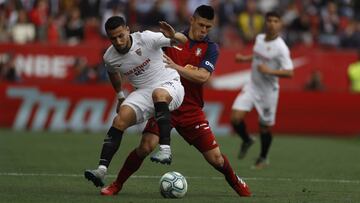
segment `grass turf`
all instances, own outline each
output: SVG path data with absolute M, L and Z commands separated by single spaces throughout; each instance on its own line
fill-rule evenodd
M 341 203 L 360 202 L 360 138 L 347 139 L 321 138 L 294 136 L 276 136 L 270 153 L 270 166 L 263 170 L 251 170 L 250 167 L 259 152 L 259 141 L 251 148 L 247 157 L 241 161 L 236 159 L 240 140 L 236 137 L 228 136 L 218 137 L 222 152 L 227 155 L 235 171 L 242 176 L 250 186 L 254 197 L 240 199 L 228 185 L 220 174 L 210 166 L 194 148 L 190 146 L 178 136 L 172 136 L 172 146 L 174 158 L 171 166 L 156 164 L 147 159 L 134 177 L 130 178 L 119 195 L 112 197 L 104 197 L 99 195 L 99 190 L 82 177 L 84 169 L 96 167 L 103 138 L 103 133 L 94 134 L 90 133 L 15 132 L 8 130 L 0 130 L 0 202 L 116 202 L 274 202 L 337 202 Z M 168 171 L 178 171 L 186 176 L 189 185 L 188 192 L 184 199 L 178 200 L 164 199 L 160 196 L 158 182 L 161 175 Z M 140 139 L 139 135 L 125 135 L 120 149 L 109 169 L 108 184 L 112 181 L 127 155 L 138 143 Z

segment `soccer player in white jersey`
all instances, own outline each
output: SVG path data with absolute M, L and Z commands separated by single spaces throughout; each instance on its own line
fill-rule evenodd
M 135 124 L 146 121 L 154 116 L 160 128 L 160 145 L 159 158 L 164 162 L 170 164 L 171 160 L 170 139 L 170 111 L 174 110 L 180 106 L 183 100 L 184 94 L 184 89 L 180 81 L 180 77 L 176 70 L 171 68 L 167 68 L 164 62 L 162 47 L 168 47 L 179 42 L 184 44 L 187 40 L 186 36 L 175 31 L 170 25 L 165 22 L 160 22 L 160 32 L 153 32 L 149 31 L 130 33 L 129 28 L 122 17 L 114 16 L 107 20 L 105 27 L 108 37 L 112 44 L 107 50 L 103 57 L 108 73 L 112 85 L 117 94 L 118 99 L 117 114 L 104 140 L 103 144 L 98 168 L 94 170 L 86 170 L 84 174 L 86 179 L 90 180 L 97 186 L 103 186 L 105 174 L 113 156 L 119 148 L 123 133 L 127 128 Z M 121 77 L 126 77 L 135 90 L 129 94 L 126 98 L 121 88 Z
M 266 29 L 265 34 L 261 34 L 257 35 L 252 55 L 243 55 L 238 53 L 235 58 L 237 62 L 252 61 L 251 81 L 246 85 L 241 93 L 237 97 L 234 102 L 232 107 L 231 122 L 235 131 L 242 139 L 239 155 L 240 159 L 244 158 L 249 148 L 255 141 L 249 136 L 244 121 L 244 116 L 255 107 L 258 113 L 259 117 L 261 149 L 260 155 L 255 162 L 254 168 L 260 169 L 268 164 L 267 156 L 269 151 L 272 140 L 271 128 L 275 123 L 275 118 L 279 94 L 279 88 L 278 77 L 290 78 L 294 75 L 292 63 L 289 50 L 283 39 L 279 36 L 282 25 L 280 17 L 276 12 L 270 12 L 266 14 Z

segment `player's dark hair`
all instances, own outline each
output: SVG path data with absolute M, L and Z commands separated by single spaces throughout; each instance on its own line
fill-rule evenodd
M 267 12 L 265 16 L 266 20 L 267 19 L 270 17 L 275 17 L 279 19 L 281 19 L 281 17 L 279 13 L 275 11 L 269 11 L 271 12 Z
M 215 15 L 214 9 L 211 6 L 207 5 L 202 5 L 198 7 L 197 7 L 193 15 L 194 17 L 197 16 L 210 20 L 213 20 Z
M 105 25 L 105 29 L 106 31 L 115 29 L 116 28 L 120 26 L 126 26 L 126 23 L 124 18 L 119 16 L 114 16 L 110 17 L 106 22 Z

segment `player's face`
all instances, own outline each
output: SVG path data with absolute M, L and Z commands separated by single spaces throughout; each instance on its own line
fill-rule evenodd
M 271 35 L 275 35 L 279 34 L 280 30 L 281 30 L 282 24 L 279 18 L 271 16 L 266 19 L 266 32 Z
M 124 52 L 129 49 L 130 45 L 131 45 L 130 40 L 130 34 L 129 27 L 127 26 L 120 26 L 112 30 L 108 30 L 107 33 L 107 35 L 109 39 L 115 48 L 120 52 Z
M 190 20 L 190 31 L 193 38 L 192 40 L 200 41 L 204 39 L 207 36 L 214 24 L 214 20 L 210 20 L 199 16 L 192 16 Z

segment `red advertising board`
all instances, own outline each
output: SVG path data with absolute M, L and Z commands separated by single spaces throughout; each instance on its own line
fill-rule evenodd
M 115 114 L 116 97 L 109 84 L 100 85 L 58 84 L 51 83 L 42 85 L 26 84 L 1 84 L 0 86 L 0 126 L 17 130 L 44 130 L 65 131 L 69 130 L 78 131 L 99 131 L 108 129 Z M 278 133 L 315 134 L 350 136 L 360 133 L 360 95 L 336 92 L 318 93 L 298 91 L 283 91 L 280 95 L 280 99 L 277 117 L 277 123 L 274 128 L 274 132 Z M 205 110 L 212 128 L 216 134 L 227 134 L 231 132 L 229 117 L 232 103 L 238 92 L 234 91 L 222 91 L 211 89 L 205 89 Z M 252 111 L 246 121 L 251 132 L 255 132 L 258 128 L 257 115 Z

